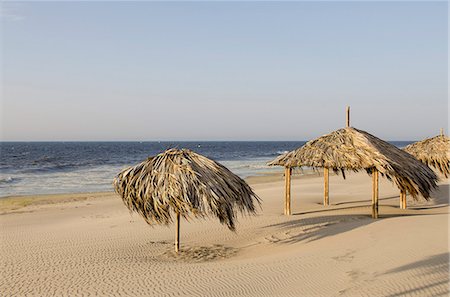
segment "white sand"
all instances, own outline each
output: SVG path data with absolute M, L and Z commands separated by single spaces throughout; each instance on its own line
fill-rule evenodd
M 27 198 L 4 199 L 0 204 L 1 263 L 0 290 L 2 296 L 67 296 L 110 295 L 141 296 L 401 296 L 449 296 L 449 181 L 443 182 L 431 201 L 413 202 L 408 195 L 408 210 L 399 209 L 398 190 L 388 181 L 381 179 L 380 192 L 380 220 L 370 219 L 371 178 L 362 173 L 349 175 L 346 181 L 337 176 L 330 176 L 330 207 L 322 207 L 322 178 L 316 177 L 293 180 L 293 216 L 283 216 L 283 182 L 281 177 L 261 180 L 250 179 L 250 183 L 263 200 L 262 209 L 256 217 L 239 218 L 237 233 L 230 232 L 215 219 L 182 221 L 181 232 L 181 253 L 179 257 L 173 257 L 174 226 L 149 226 L 136 214 L 131 215 L 116 194 L 78 194 L 32 197 L 37 203 Z

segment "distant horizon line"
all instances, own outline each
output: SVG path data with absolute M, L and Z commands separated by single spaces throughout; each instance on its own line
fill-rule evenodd
M 33 143 L 31 142 L 38 143 L 63 143 L 61 142 L 68 143 L 83 142 L 87 143 L 92 142 L 135 142 L 142 143 L 151 142 L 155 143 L 162 142 L 190 142 L 194 143 L 199 142 L 307 142 L 311 140 L 308 140 L 0 140 L 0 143 L 10 143 L 14 142 L 21 143 Z M 417 141 L 419 140 L 383 140 L 389 142 L 408 142 Z

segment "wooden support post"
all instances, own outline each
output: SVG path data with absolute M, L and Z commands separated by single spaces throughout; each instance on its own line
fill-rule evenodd
M 350 127 L 350 108 L 348 105 L 346 108 L 346 126 L 347 128 Z
M 400 209 L 403 209 L 403 197 L 404 191 L 402 190 L 400 190 L 400 201 L 399 205 Z
M 400 197 L 400 207 L 401 209 L 405 209 L 407 208 L 406 197 L 406 191 L 401 190 Z
M 328 206 L 329 204 L 329 168 L 324 167 L 324 206 Z
M 372 193 L 372 218 L 377 219 L 378 217 L 378 195 L 379 197 L 378 188 L 378 170 L 375 168 L 373 168 L 372 171 L 372 186 L 373 184 Z
M 284 214 L 287 215 L 291 215 L 291 177 L 292 169 L 289 167 L 285 167 L 285 201 Z
M 176 218 L 176 229 L 175 246 L 175 251 L 178 255 L 179 251 L 180 245 L 180 213 L 177 213 Z

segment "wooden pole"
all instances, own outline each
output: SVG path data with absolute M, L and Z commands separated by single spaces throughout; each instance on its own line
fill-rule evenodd
M 373 168 L 372 171 L 372 181 L 373 185 L 372 194 L 372 218 L 377 219 L 378 217 L 378 194 L 379 196 L 378 189 L 378 172 L 376 168 Z
M 403 197 L 404 191 L 402 190 L 400 190 L 400 201 L 399 205 L 400 209 L 403 209 Z
M 440 130 L 440 135 L 443 136 L 444 136 L 444 130 L 442 127 Z
M 405 209 L 407 208 L 406 195 L 406 191 L 401 190 L 400 197 L 400 207 L 401 209 Z
M 346 108 L 346 126 L 347 128 L 350 127 L 350 108 L 348 105 Z
M 329 168 L 324 167 L 324 206 L 328 206 L 329 204 Z
M 180 245 L 180 213 L 177 213 L 176 218 L 176 229 L 175 246 L 175 251 L 178 255 L 179 251 Z
M 291 177 L 292 169 L 289 167 L 285 167 L 285 203 L 284 214 L 287 215 L 291 215 Z

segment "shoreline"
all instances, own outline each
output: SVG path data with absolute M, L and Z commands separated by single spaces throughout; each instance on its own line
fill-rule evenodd
M 111 191 L 78 192 L 54 193 L 31 194 L 23 195 L 16 195 L 0 197 L 0 214 L 10 211 L 14 211 L 29 206 L 33 206 L 81 201 L 113 195 L 117 195 L 112 188 Z M 284 173 L 274 173 L 270 172 L 259 175 L 250 176 L 243 179 L 251 186 L 284 181 Z M 298 170 L 293 171 L 291 179 L 293 180 L 314 178 L 320 175 L 320 173 L 311 169 L 301 171 L 304 173 L 300 175 Z
M 112 189 L 109 191 L 77 192 L 38 194 L 17 195 L 0 197 L 0 215 L 14 212 L 26 207 L 35 207 L 84 201 L 95 199 L 96 200 L 111 196 L 116 196 L 120 198 L 118 194 Z M 252 188 L 261 186 L 265 187 L 269 186 L 273 186 L 278 183 L 284 183 L 284 173 L 274 173 L 270 172 L 265 174 L 246 177 L 244 179 Z M 294 170 L 292 173 L 291 180 L 294 181 L 304 180 L 306 181 L 317 178 L 321 178 L 323 176 L 320 170 L 307 169 L 305 170 Z M 365 175 L 365 173 L 361 171 L 359 172 L 347 172 L 347 175 Z M 442 178 L 438 184 L 443 184 L 448 183 L 448 179 Z M 341 175 L 331 171 L 329 176 L 337 176 L 342 179 Z M 386 180 L 387 184 L 392 182 Z

